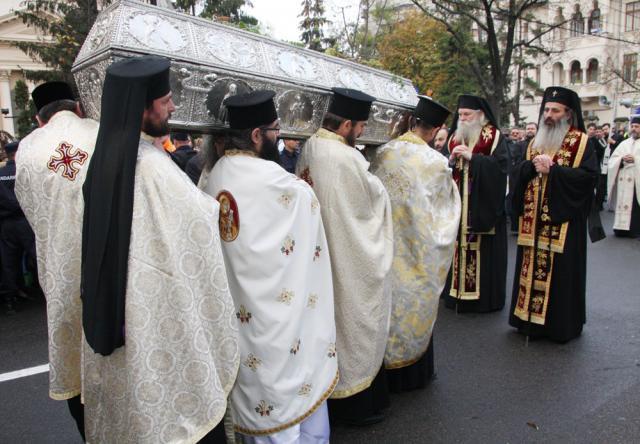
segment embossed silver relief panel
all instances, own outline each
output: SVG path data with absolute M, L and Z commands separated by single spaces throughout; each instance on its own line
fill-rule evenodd
M 322 70 L 318 63 L 314 63 L 310 58 L 292 51 L 286 50 L 280 50 L 271 52 L 271 55 L 275 61 L 275 65 L 279 71 L 277 74 L 284 77 L 288 77 L 297 80 L 303 80 L 317 83 L 322 80 Z
M 130 10 L 132 11 L 124 15 L 124 24 L 121 35 L 125 39 L 124 44 L 134 47 L 141 47 L 156 51 L 169 53 L 190 52 L 190 37 L 188 34 L 188 27 L 186 23 L 181 23 L 175 20 L 155 14 L 151 12 Z M 132 41 L 127 41 L 128 36 Z
M 203 27 L 198 27 L 196 32 L 198 36 L 197 42 L 200 56 L 209 60 L 217 61 L 230 66 L 235 69 L 248 68 L 253 68 L 259 71 L 263 71 L 264 62 L 260 48 L 259 43 L 246 39 L 241 39 L 230 33 L 225 33 L 218 30 L 209 30 Z
M 97 18 L 80 51 L 77 58 L 81 59 L 91 54 L 99 51 L 102 47 L 107 45 L 110 41 L 110 37 L 114 29 L 113 23 L 117 23 L 117 11 L 110 12 L 108 11 Z
M 76 82 L 84 109 L 88 117 L 98 120 L 100 115 L 101 99 L 103 83 L 107 67 L 114 61 L 110 58 L 106 58 L 87 68 L 75 74 Z
M 350 68 L 345 67 L 338 70 L 337 75 L 337 79 L 342 87 L 351 88 L 357 89 L 363 91 L 372 89 L 366 77 L 354 70 Z

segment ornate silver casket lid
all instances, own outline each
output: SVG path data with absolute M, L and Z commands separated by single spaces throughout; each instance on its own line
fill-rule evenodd
M 417 102 L 416 92 L 410 81 L 385 72 L 283 43 L 275 40 L 202 19 L 130 0 L 122 0 L 113 4 L 101 12 L 86 39 L 73 66 L 73 71 L 82 101 L 90 117 L 99 118 L 102 86 L 107 66 L 118 59 L 145 54 L 156 54 L 171 58 L 171 85 L 176 109 L 170 122 L 173 127 L 205 132 L 213 132 L 226 127 L 226 110 L 222 102 L 226 97 L 256 89 L 271 89 L 277 92 L 275 99 L 284 136 L 303 138 L 310 136 L 320 125 L 331 95 L 330 89 L 335 86 L 358 89 L 376 97 L 365 133 L 360 139 L 361 143 L 381 144 L 389 140 L 391 130 L 404 110 L 413 108 Z

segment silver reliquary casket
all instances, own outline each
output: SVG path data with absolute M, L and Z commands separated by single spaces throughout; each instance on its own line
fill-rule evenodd
M 106 69 L 111 63 L 122 58 L 148 54 L 162 55 L 171 59 L 171 85 L 176 109 L 170 122 L 173 127 L 207 133 L 226 128 L 228 115 L 223 102 L 227 97 L 257 89 L 270 89 L 276 91 L 275 100 L 284 137 L 307 138 L 316 131 L 328 106 L 332 87 L 345 87 L 357 89 L 376 97 L 365 132 L 359 143 L 380 144 L 389 140 L 392 128 L 404 110 L 412 109 L 417 102 L 416 92 L 410 81 L 379 70 L 290 45 L 262 36 L 174 11 L 129 0 L 120 0 L 101 12 L 85 41 L 73 66 L 73 71 L 86 112 L 92 118 L 99 118 L 102 87 Z

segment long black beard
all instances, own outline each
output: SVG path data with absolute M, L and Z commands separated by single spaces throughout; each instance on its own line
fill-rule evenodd
M 355 147 L 357 139 L 355 132 L 355 129 L 352 129 L 349 134 L 345 137 L 345 139 L 348 145 Z
M 271 141 L 270 139 L 264 138 L 259 157 L 265 160 L 269 160 L 275 162 L 279 164 L 280 162 L 280 158 L 279 154 L 277 141 Z
M 170 129 L 168 119 L 164 121 L 157 123 L 151 121 L 147 119 L 147 120 L 143 121 L 141 130 L 150 136 L 155 137 L 160 137 L 166 135 L 170 133 Z

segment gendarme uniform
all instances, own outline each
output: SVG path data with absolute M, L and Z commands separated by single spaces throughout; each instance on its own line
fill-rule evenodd
M 393 213 L 394 257 L 391 273 L 392 303 L 390 330 L 385 355 L 385 363 L 390 389 L 396 391 L 413 389 L 423 387 L 432 375 L 434 366 L 432 339 L 432 332 L 437 316 L 439 296 L 444 287 L 453 255 L 460 215 L 460 198 L 446 159 L 413 131 L 408 131 L 377 150 L 371 169 L 374 174 L 379 177 L 389 193 Z M 451 112 L 427 96 L 419 96 L 419 101 L 413 115 L 420 123 L 436 128 L 442 125 Z
M 369 162 L 341 136 L 322 127 L 304 145 L 296 167 L 297 174 L 312 186 L 320 203 L 332 263 L 340 379 L 329 406 L 332 414 L 358 423 L 377 414 L 388 402 L 385 375 L 381 371 L 388 334 L 391 300 L 387 277 L 393 257 L 393 233 L 389 197 L 380 179 L 369 172 Z M 335 88 L 329 112 L 340 117 L 357 121 L 367 121 L 373 98 L 359 91 Z
M 82 273 L 83 329 L 85 334 L 83 388 L 87 442 L 143 443 L 198 442 L 224 418 L 227 397 L 235 381 L 239 360 L 235 311 L 229 291 L 218 231 L 213 223 L 218 219 L 219 203 L 199 191 L 164 151 L 153 145 L 153 138 L 140 131 L 145 104 L 169 93 L 169 61 L 164 58 L 145 56 L 121 60 L 107 69 L 102 96 L 100 128 L 83 189 L 85 204 L 82 237 Z
M 200 185 L 206 193 L 217 198 L 221 207 L 219 224 L 231 293 L 235 303 L 235 315 L 239 322 L 241 364 L 236 384 L 231 394 L 231 409 L 235 430 L 243 435 L 243 442 L 264 442 L 255 437 L 266 435 L 267 442 L 306 442 L 312 436 L 319 442 L 329 442 L 329 426 L 325 401 L 333 391 L 338 380 L 332 280 L 329 253 L 318 200 L 310 186 L 272 161 L 261 158 L 256 152 L 227 146 L 224 156 L 218 160 L 211 171 L 203 173 Z M 256 91 L 231 97 L 225 101 L 231 130 L 248 130 L 276 123 L 277 118 L 272 91 Z

